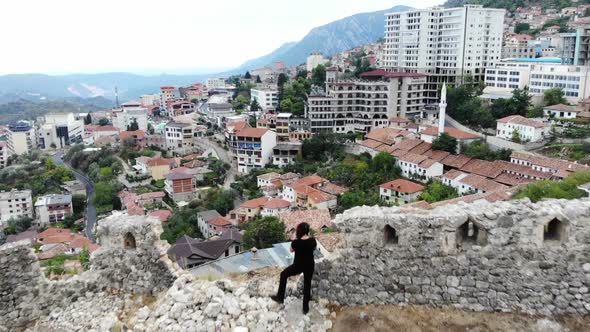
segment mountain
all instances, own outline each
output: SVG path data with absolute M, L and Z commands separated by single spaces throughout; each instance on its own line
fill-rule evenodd
M 111 101 L 102 97 L 86 98 L 69 98 L 63 101 L 49 101 L 51 100 L 35 101 L 21 99 L 2 104 L 0 104 L 0 124 L 7 124 L 19 120 L 32 120 L 51 112 L 63 112 L 84 113 L 107 109 L 114 106 Z
M 100 74 L 76 74 L 56 76 L 40 74 L 17 74 L 0 76 L 0 103 L 5 103 L 20 100 L 40 101 L 47 100 L 61 100 L 75 97 L 84 98 L 103 97 L 114 100 L 114 91 L 117 86 L 121 101 L 138 98 L 141 94 L 158 92 L 161 85 L 188 85 L 205 79 L 209 75 L 174 75 L 144 76 L 127 73 L 102 73 Z
M 242 73 L 249 70 L 269 65 L 276 61 L 283 61 L 288 65 L 297 65 L 305 62 L 308 55 L 315 51 L 321 52 L 326 56 L 331 56 L 337 53 L 365 44 L 372 43 L 384 36 L 385 22 L 385 13 L 405 11 L 413 8 L 406 6 L 396 6 L 389 9 L 373 12 L 356 14 L 327 24 L 313 29 L 300 41 L 296 42 L 286 43 L 279 48 L 269 54 L 246 62 L 231 72 L 235 72 Z

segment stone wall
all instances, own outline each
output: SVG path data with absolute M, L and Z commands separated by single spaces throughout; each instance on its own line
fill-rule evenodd
M 97 234 L 101 248 L 91 255 L 91 269 L 67 280 L 54 281 L 46 279 L 40 268 L 40 265 L 27 240 L 0 246 L 0 331 L 11 330 L 22 327 L 40 317 L 47 316 L 54 308 L 63 308 L 80 298 L 91 296 L 95 293 L 106 291 L 152 294 L 169 288 L 178 276 L 178 267 L 168 259 L 166 253 L 167 245 L 158 239 L 162 226 L 158 219 L 117 214 L 100 221 Z
M 569 201 L 561 200 L 544 201 L 534 204 L 527 200 L 490 203 L 484 202 L 446 206 L 431 210 L 355 207 L 336 217 L 335 225 L 345 236 L 345 246 L 332 258 L 316 265 L 316 276 L 314 280 L 314 295 L 347 305 L 358 304 L 384 304 L 399 303 L 426 304 L 439 307 L 450 305 L 474 311 L 517 311 L 547 315 L 567 313 L 585 315 L 590 312 L 590 199 Z

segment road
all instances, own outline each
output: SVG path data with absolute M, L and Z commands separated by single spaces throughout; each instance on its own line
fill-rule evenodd
M 84 232 L 86 237 L 94 242 L 96 242 L 93 230 L 96 223 L 97 218 L 97 214 L 96 209 L 93 203 L 95 193 L 94 188 L 94 184 L 88 176 L 73 168 L 68 164 L 64 162 L 62 151 L 57 153 L 53 155 L 54 162 L 58 165 L 63 165 L 70 169 L 73 172 L 76 179 L 84 184 L 86 188 L 86 195 L 87 199 L 85 213 L 85 225 Z
M 225 180 L 223 185 L 224 189 L 229 190 L 231 185 L 235 180 L 237 172 L 237 166 L 232 161 L 232 159 L 227 150 L 226 150 L 214 141 L 213 141 L 208 138 L 204 138 L 196 141 L 200 148 L 204 150 L 211 149 L 216 153 L 220 160 L 230 165 L 230 169 L 227 171 Z

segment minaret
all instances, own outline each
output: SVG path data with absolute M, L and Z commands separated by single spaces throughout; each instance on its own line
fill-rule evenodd
M 438 131 L 438 135 L 444 133 L 445 124 L 446 110 L 447 103 L 446 100 L 446 95 L 447 91 L 446 87 L 446 83 L 443 83 L 443 86 L 441 92 L 441 98 L 439 106 L 439 120 Z
M 116 104 L 116 108 L 119 108 L 119 102 L 118 93 L 118 89 L 115 85 L 115 94 Z

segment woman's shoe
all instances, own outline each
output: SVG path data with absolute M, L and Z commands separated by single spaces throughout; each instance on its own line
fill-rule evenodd
M 272 295 L 270 298 L 274 301 L 280 304 L 283 304 L 284 302 L 284 300 L 280 298 L 278 298 L 280 297 L 276 295 Z
M 309 311 L 309 307 L 305 307 L 304 305 L 303 310 L 303 314 L 306 315 Z

